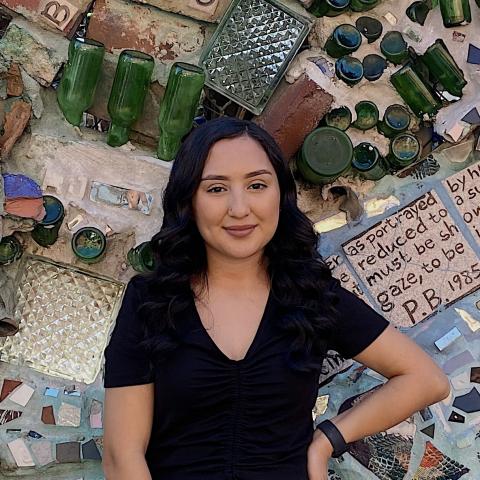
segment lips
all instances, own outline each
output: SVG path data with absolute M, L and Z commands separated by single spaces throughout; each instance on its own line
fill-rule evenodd
M 243 226 L 237 226 L 225 227 L 226 230 L 233 231 L 243 231 L 252 229 L 256 227 L 256 225 L 245 225 Z

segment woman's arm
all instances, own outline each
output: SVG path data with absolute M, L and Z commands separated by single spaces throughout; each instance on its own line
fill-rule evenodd
M 450 391 L 450 386 L 447 377 L 426 353 L 411 340 L 390 325 L 375 341 L 354 359 L 389 379 L 384 385 L 357 405 L 330 420 L 336 425 L 347 443 L 352 442 L 387 429 L 398 424 L 416 412 L 447 397 Z M 329 441 L 321 431 L 316 430 L 309 451 L 309 470 L 310 480 L 320 480 L 326 477 L 319 470 L 319 465 L 324 464 L 320 469 L 326 469 L 326 462 L 332 453 L 332 448 Z
M 105 389 L 104 442 L 103 467 L 106 480 L 151 480 L 151 476 L 146 463 L 145 455 L 150 437 L 153 417 L 154 393 L 153 383 L 143 385 Z

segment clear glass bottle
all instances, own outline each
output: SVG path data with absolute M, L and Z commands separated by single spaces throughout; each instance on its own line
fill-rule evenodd
M 363 142 L 354 147 L 352 163 L 353 170 L 363 178 L 375 181 L 379 180 L 388 173 L 388 167 L 380 154 L 378 148 L 367 142 Z
M 120 54 L 112 87 L 108 103 L 108 111 L 111 119 L 111 123 L 108 131 L 107 142 L 110 146 L 120 146 L 127 143 L 131 126 L 138 120 L 142 112 L 146 95 L 149 87 L 154 66 L 154 59 L 150 55 L 134 50 L 124 50 Z
M 325 44 L 324 50 L 333 58 L 338 58 L 352 53 L 358 49 L 363 41 L 360 33 L 357 28 L 349 24 L 343 24 L 336 27 Z
M 352 114 L 349 108 L 345 106 L 341 106 L 330 111 L 325 115 L 323 123 L 327 126 L 334 127 L 339 129 L 345 131 L 350 127 L 352 119 Z
M 9 265 L 20 258 L 23 253 L 23 247 L 15 236 L 12 235 L 3 237 L 0 241 L 0 265 L 4 266 Z
M 79 126 L 82 120 L 83 113 L 92 105 L 97 83 L 100 75 L 105 49 L 103 44 L 94 40 L 82 38 L 73 38 L 70 42 L 68 52 L 68 60 L 65 66 L 57 92 L 57 101 L 67 121 L 73 125 Z
M 311 14 L 317 17 L 327 16 L 332 17 L 339 15 L 345 12 L 348 8 L 350 4 L 350 0 L 315 0 L 310 8 L 308 9 Z
M 388 138 L 392 138 L 397 135 L 406 131 L 409 127 L 411 119 L 410 114 L 406 108 L 399 104 L 394 104 L 387 107 L 384 114 L 382 121 L 378 122 L 377 127 L 378 131 Z
M 405 132 L 393 138 L 390 144 L 390 151 L 387 160 L 393 170 L 398 170 L 407 167 L 418 159 L 421 149 L 420 142 L 413 134 Z
M 157 153 L 159 158 L 163 160 L 169 161 L 173 160 L 180 147 L 182 138 L 191 130 L 193 122 L 205 81 L 205 72 L 201 67 L 181 62 L 176 62 L 171 68 L 165 94 L 160 108 L 159 119 L 160 135 Z
M 356 104 L 355 109 L 357 118 L 353 124 L 355 128 L 365 131 L 370 129 L 374 127 L 377 123 L 379 118 L 379 112 L 377 106 L 373 102 L 365 100 L 366 101 L 361 101 Z
M 71 246 L 74 253 L 79 260 L 88 264 L 93 264 L 99 262 L 105 255 L 107 241 L 105 235 L 98 229 L 94 227 L 84 227 L 75 232 L 71 241 Z
M 46 214 L 44 218 L 36 225 L 31 233 L 32 239 L 38 244 L 44 247 L 48 247 L 52 245 L 57 241 L 59 230 L 63 221 L 65 213 L 63 203 L 57 198 L 50 195 L 43 195 L 43 201 Z
M 440 0 L 440 8 L 443 20 L 444 26 L 448 28 L 463 25 L 470 23 L 472 19 L 470 5 L 468 0 Z
M 380 46 L 381 51 L 385 57 L 395 65 L 401 64 L 402 62 L 408 58 L 408 46 L 403 37 L 402 33 L 397 31 L 390 31 L 385 34 L 381 41 Z
M 347 55 L 338 59 L 335 64 L 335 69 L 337 77 L 346 83 L 347 85 L 352 86 L 358 83 L 362 80 L 363 76 L 363 66 L 361 61 L 351 56 Z
M 135 270 L 141 273 L 149 272 L 154 270 L 154 258 L 152 250 L 149 242 L 143 242 L 137 246 L 130 249 L 127 254 L 127 258 L 128 262 L 133 268 Z

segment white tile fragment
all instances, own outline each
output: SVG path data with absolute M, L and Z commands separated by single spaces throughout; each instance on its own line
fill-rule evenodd
M 439 351 L 443 351 L 444 350 L 456 340 L 461 337 L 461 334 L 457 327 L 454 327 L 450 330 L 440 338 L 434 342 Z
M 455 308 L 455 310 L 466 323 L 472 332 L 475 332 L 480 329 L 480 321 L 476 320 L 471 314 L 464 310 L 463 309 Z
M 15 389 L 9 396 L 8 398 L 12 401 L 24 407 L 26 406 L 35 391 L 35 389 L 24 383 L 23 383 Z
M 81 409 L 74 405 L 67 403 L 63 402 L 60 407 L 57 420 L 57 425 L 62 426 L 80 427 L 81 413 Z
M 31 467 L 35 466 L 33 459 L 23 439 L 21 437 L 7 443 L 9 449 L 13 456 L 18 467 Z

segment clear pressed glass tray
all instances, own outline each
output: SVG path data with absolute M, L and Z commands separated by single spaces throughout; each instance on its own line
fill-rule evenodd
M 102 364 L 103 352 L 107 342 L 110 328 L 118 310 L 124 287 L 119 283 L 73 267 L 62 265 L 41 257 L 29 256 L 24 259 L 19 272 L 17 284 L 17 303 L 15 315 L 20 321 L 20 328 L 18 334 L 6 338 L 0 349 L 2 361 L 27 366 L 44 373 L 89 384 L 94 382 Z
M 257 115 L 261 113 L 286 70 L 289 64 L 307 36 L 311 26 L 310 21 L 274 0 L 234 0 L 202 55 L 202 62 L 207 74 L 206 85 L 236 102 Z

